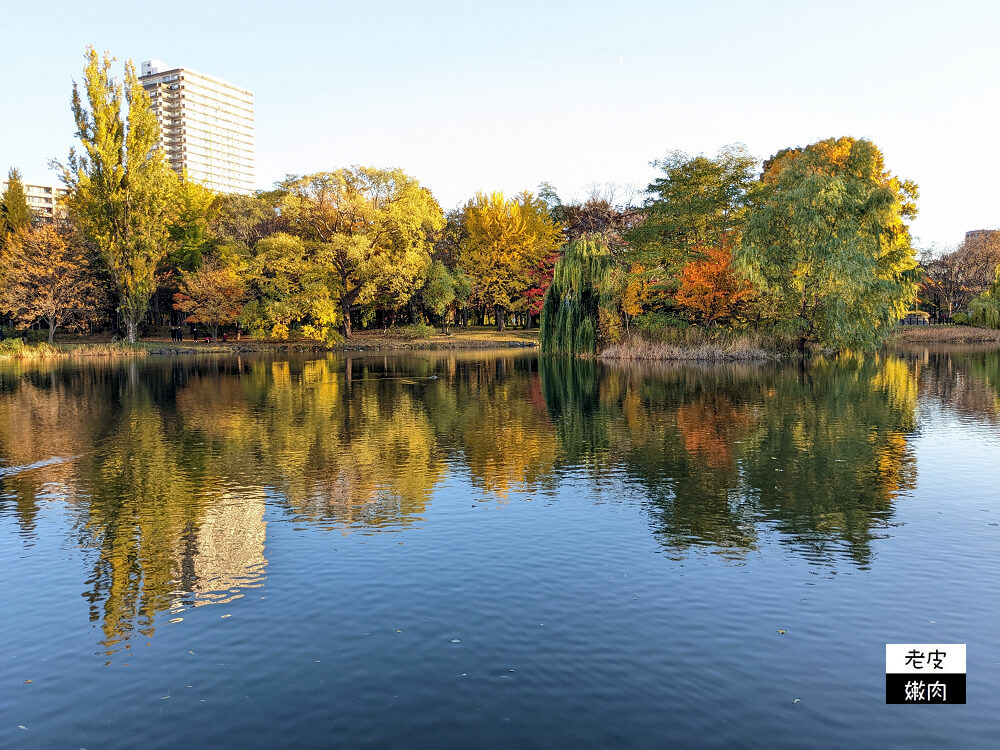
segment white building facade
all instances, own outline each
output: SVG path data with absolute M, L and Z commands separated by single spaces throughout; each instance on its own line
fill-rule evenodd
M 64 216 L 65 210 L 59 203 L 59 199 L 68 194 L 68 190 L 63 186 L 32 184 L 24 182 L 23 185 L 26 197 L 26 202 L 35 215 L 41 218 L 51 219 Z M 8 180 L 4 179 L 0 181 L 0 193 L 6 191 L 8 184 Z
M 216 78 L 183 68 L 169 68 L 160 61 L 150 60 L 141 63 L 140 81 L 150 96 L 152 107 L 157 116 L 161 132 L 161 147 L 170 166 L 179 174 L 186 173 L 188 178 L 220 193 L 251 194 L 255 189 L 254 101 L 252 92 Z

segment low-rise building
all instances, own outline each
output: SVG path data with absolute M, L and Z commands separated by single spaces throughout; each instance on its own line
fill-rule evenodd
M 63 210 L 59 205 L 59 199 L 69 193 L 64 186 L 34 184 L 23 182 L 28 207 L 39 217 L 51 219 L 63 215 Z M 3 178 L 0 182 L 0 193 L 7 190 L 8 180 Z

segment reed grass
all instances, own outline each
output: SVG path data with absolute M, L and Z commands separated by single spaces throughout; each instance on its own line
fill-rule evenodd
M 749 333 L 722 332 L 714 335 L 706 333 L 703 329 L 690 328 L 680 330 L 655 340 L 641 336 L 632 336 L 621 341 L 604 347 L 598 356 L 602 359 L 642 361 L 706 361 L 711 362 L 734 361 L 761 361 L 770 360 L 794 353 L 794 347 L 783 339 L 772 339 Z

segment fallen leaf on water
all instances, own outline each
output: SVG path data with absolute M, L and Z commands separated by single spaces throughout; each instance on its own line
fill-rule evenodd
M 778 629 L 776 632 L 779 634 L 786 634 L 786 630 L 782 629 Z
M 459 639 L 456 638 L 451 640 L 451 643 L 461 643 L 460 639 Z
M 34 681 L 30 679 L 24 681 L 24 684 L 30 684 Z
M 26 726 L 22 725 L 17 725 L 17 728 L 21 730 L 28 731 L 28 729 Z
M 175 623 L 182 622 L 184 618 L 182 617 L 174 617 L 176 618 L 172 618 L 168 621 L 171 623 Z
M 801 701 L 801 699 L 797 698 L 793 700 L 793 704 L 795 704 Z
M 221 615 L 221 618 L 227 618 L 231 617 L 231 614 L 225 614 Z

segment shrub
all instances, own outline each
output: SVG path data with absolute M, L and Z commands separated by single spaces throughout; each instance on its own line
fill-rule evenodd
M 665 336 L 671 337 L 675 335 L 677 331 L 687 329 L 690 324 L 683 319 L 673 315 L 663 313 L 649 312 L 638 316 L 633 319 L 632 324 L 639 332 L 653 339 L 659 339 Z
M 951 322 L 956 325 L 962 325 L 966 326 L 971 325 L 969 315 L 963 312 L 957 312 L 952 317 Z
M 391 329 L 394 334 L 406 339 L 415 339 L 426 340 L 431 338 L 435 332 L 435 328 L 425 322 L 421 321 L 413 324 L 403 326 L 395 327 Z

